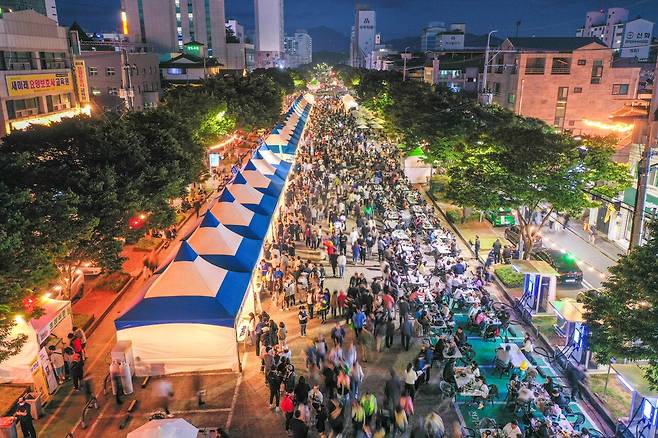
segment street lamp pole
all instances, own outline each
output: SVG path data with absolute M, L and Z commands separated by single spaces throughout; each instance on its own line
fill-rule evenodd
M 489 64 L 490 42 L 492 34 L 498 32 L 497 30 L 493 30 L 488 33 L 487 39 L 487 43 L 485 51 L 485 59 L 483 77 L 482 92 L 485 92 L 487 88 L 488 68 Z

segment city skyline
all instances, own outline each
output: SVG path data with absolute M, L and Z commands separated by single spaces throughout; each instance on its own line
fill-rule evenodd
M 528 1 L 502 0 L 495 4 L 485 0 L 373 0 L 368 5 L 377 11 L 379 29 L 385 40 L 420 35 L 421 30 L 429 21 L 466 22 L 470 33 L 482 34 L 496 28 L 501 36 L 515 35 L 517 21 L 521 21 L 520 36 L 574 36 L 577 28 L 583 25 L 586 12 L 611 7 L 623 7 L 629 9 L 631 19 L 640 16 L 654 22 L 658 22 L 658 11 L 653 0 L 619 0 L 615 1 L 583 0 L 570 1 L 562 0 L 532 0 Z M 337 0 L 329 3 L 303 0 L 286 0 L 285 19 L 287 34 L 299 28 L 311 28 L 319 26 L 326 26 L 348 37 L 353 23 L 355 4 L 353 0 Z M 88 0 L 59 0 L 58 5 L 61 24 L 69 25 L 76 20 L 87 29 L 98 31 L 108 31 L 118 29 L 120 0 L 106 0 L 99 2 Z M 240 0 L 225 0 L 226 19 L 237 19 L 249 34 L 253 34 L 255 28 L 253 2 Z M 514 10 L 515 14 L 509 14 L 509 10 Z

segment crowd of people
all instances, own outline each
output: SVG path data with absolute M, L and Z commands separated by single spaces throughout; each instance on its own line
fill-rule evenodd
M 296 437 L 306 437 L 310 428 L 322 436 L 380 437 L 413 432 L 413 436 L 434 438 L 445 436 L 445 428 L 438 410 L 412 422 L 418 387 L 429 381 L 435 348 L 424 343 L 413 361 L 401 373 L 391 369 L 382 395 L 361 388 L 369 358 L 391 348 L 398 333 L 402 348 L 409 351 L 412 339 L 423 336 L 447 284 L 459 284 L 452 273 L 465 267 L 453 235 L 443 228 L 423 199 L 410 188 L 401 171 L 398 151 L 393 146 L 375 141 L 357 128 L 352 117 L 344 113 L 337 99 L 326 99 L 316 104 L 307 140 L 300 144 L 273 238 L 266 246 L 259 270 L 263 293 L 271 296 L 270 311 L 251 316 L 250 333 L 256 352 L 261 358 L 265 383 L 270 391 L 269 408 L 283 412 L 286 428 Z M 300 337 L 307 337 L 309 321 L 316 319 L 327 327 L 307 342 L 304 371 L 295 368 L 288 343 L 292 329 L 282 321 L 288 313 L 295 313 Z M 349 259 L 354 266 L 379 262 L 379 274 L 372 280 L 358 270 L 347 279 L 344 272 Z M 390 219 L 393 213 L 411 208 L 416 212 L 412 218 L 401 218 L 394 226 Z M 341 286 L 332 290 L 324 285 L 328 277 L 339 278 Z M 326 254 L 326 261 L 300 256 L 318 250 Z M 434 267 L 430 268 L 422 252 L 428 244 L 434 260 Z M 434 288 L 426 287 L 433 277 L 438 279 Z M 276 319 L 273 312 L 284 312 Z

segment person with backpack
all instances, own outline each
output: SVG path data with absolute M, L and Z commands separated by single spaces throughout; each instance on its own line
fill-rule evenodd
M 300 333 L 301 337 L 306 337 L 306 329 L 309 317 L 304 305 L 303 304 L 300 308 L 298 315 L 298 319 L 300 324 Z

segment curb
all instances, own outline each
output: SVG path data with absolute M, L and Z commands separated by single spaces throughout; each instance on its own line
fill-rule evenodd
M 139 277 L 133 277 L 131 276 L 126 282 L 122 288 L 118 291 L 112 301 L 98 318 L 94 318 L 94 319 L 87 330 L 87 336 L 90 336 L 110 312 L 116 304 L 123 296 L 128 289 L 133 283 L 135 279 Z

